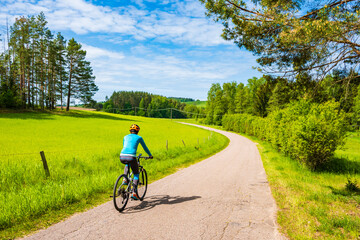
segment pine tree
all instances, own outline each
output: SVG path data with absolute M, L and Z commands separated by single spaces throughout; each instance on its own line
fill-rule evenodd
M 359 131 L 360 119 L 360 84 L 357 88 L 357 95 L 354 99 L 354 104 L 353 108 L 354 114 L 354 120 L 353 120 L 356 125 L 356 126 Z
M 63 109 L 63 97 L 67 80 L 68 80 L 68 75 L 66 71 L 66 62 L 65 58 L 66 42 L 64 38 L 59 31 L 55 40 L 56 53 L 56 68 L 57 76 L 56 87 L 59 97 L 60 101 L 61 109 Z
M 85 58 L 86 52 L 80 49 L 80 55 L 84 55 L 79 60 L 75 60 L 76 67 L 67 69 L 68 62 L 65 58 L 66 42 L 59 32 L 54 39 L 54 34 L 46 27 L 47 23 L 44 13 L 40 13 L 38 16 L 24 17 L 18 18 L 10 29 L 10 36 L 8 36 L 8 49 L 4 48 L 4 52 L 0 54 L 0 83 L 1 107 L 11 107 L 34 108 L 40 106 L 41 109 L 54 109 L 58 100 L 62 103 L 65 89 L 69 75 L 67 71 L 71 69 L 74 83 L 71 95 L 81 100 L 85 103 L 90 102 L 94 102 L 91 98 L 98 89 L 94 82 L 94 78 L 90 64 Z
M 88 102 L 98 89 L 94 82 L 95 78 L 92 73 L 92 69 L 89 62 L 85 60 L 86 55 L 86 51 L 81 49 L 81 44 L 77 43 L 74 38 L 69 40 L 66 50 L 66 56 L 68 65 L 69 75 L 67 86 L 67 102 L 66 111 L 69 111 L 70 103 L 70 99 L 72 96 L 81 100 L 85 103 Z

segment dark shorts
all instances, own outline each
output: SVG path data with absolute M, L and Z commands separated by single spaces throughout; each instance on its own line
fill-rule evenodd
M 139 174 L 139 167 L 137 162 L 136 157 L 126 156 L 120 156 L 120 159 L 121 163 L 128 165 L 130 165 L 131 168 L 134 174 Z M 127 174 L 128 169 L 125 166 L 124 173 Z

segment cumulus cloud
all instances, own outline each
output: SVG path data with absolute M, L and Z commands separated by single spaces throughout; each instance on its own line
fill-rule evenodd
M 237 56 L 235 59 L 230 53 L 224 55 L 224 60 L 217 62 L 215 61 L 209 62 L 209 59 L 199 61 L 191 58 L 187 59 L 180 56 L 169 55 L 165 53 L 155 53 L 150 49 L 143 46 L 134 47 L 129 55 L 122 53 L 115 52 L 88 45 L 82 45 L 87 52 L 96 76 L 96 82 L 102 86 L 97 95 L 99 99 L 104 99 L 105 95 L 111 95 L 113 91 L 125 90 L 142 91 L 147 91 L 168 96 L 180 96 L 206 99 L 206 94 L 212 83 L 217 82 L 237 81 L 246 80 L 254 75 L 255 71 L 249 67 L 249 56 Z M 213 56 L 212 59 L 218 59 L 220 56 Z M 236 67 L 233 61 L 237 61 Z M 195 55 L 198 53 L 191 53 Z
M 106 50 L 107 49 L 103 49 L 85 44 L 82 44 L 83 49 L 85 49 L 87 53 L 86 55 L 89 60 L 95 60 L 100 58 L 101 59 L 107 58 L 113 60 L 117 60 L 122 59 L 124 58 L 124 54 L 118 52 Z
M 70 30 L 78 34 L 97 33 L 117 33 L 138 40 L 154 39 L 161 41 L 179 43 L 185 43 L 193 45 L 206 46 L 211 46 L 221 44 L 227 43 L 219 37 L 221 33 L 221 26 L 212 22 L 204 16 L 204 9 L 201 4 L 193 1 L 157 1 L 157 4 L 171 4 L 172 8 L 167 8 L 167 12 L 161 9 L 154 9 L 150 10 L 129 5 L 124 7 L 111 8 L 107 6 L 98 6 L 82 0 L 42 0 L 38 1 L 24 0 L 20 1 L 6 1 L 0 10 L 0 19 L 4 25 L 4 14 L 15 16 L 26 15 L 35 15 L 43 11 L 45 14 L 51 30 L 59 31 Z M 155 2 L 152 0 L 134 1 L 139 5 L 143 5 L 147 2 Z
M 72 31 L 78 40 L 85 40 L 82 46 L 87 52 L 87 59 L 91 62 L 96 78 L 96 83 L 101 90 L 95 95 L 96 100 L 104 100 L 105 95 L 111 95 L 113 91 L 124 90 L 132 90 L 145 91 L 168 96 L 176 96 L 206 99 L 207 92 L 213 82 L 245 81 L 249 78 L 258 75 L 251 67 L 251 63 L 255 63 L 254 58 L 248 52 L 239 57 L 234 54 L 236 47 L 220 38 L 222 27 L 204 16 L 205 9 L 198 1 L 188 0 L 133 0 L 129 1 L 117 0 L 111 2 L 119 5 L 115 7 L 99 6 L 84 0 L 13 0 L 1 1 L 0 15 L 0 31 L 4 29 L 7 17 L 12 16 L 9 22 L 18 16 L 38 15 L 41 11 L 45 13 L 49 28 L 54 31 Z M 147 8 L 148 3 L 159 6 L 151 9 Z

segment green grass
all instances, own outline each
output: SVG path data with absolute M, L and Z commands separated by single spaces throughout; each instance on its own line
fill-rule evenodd
M 352 161 L 360 159 L 360 133 L 359 131 L 357 132 L 351 132 L 347 138 L 347 141 L 343 149 L 337 150 L 336 155 L 339 157 L 343 157 L 347 158 Z
M 350 133 L 344 147 L 336 151 L 335 155 L 327 167 L 323 167 L 320 171 L 314 172 L 300 164 L 295 160 L 289 158 L 279 153 L 268 143 L 255 138 L 251 136 L 245 136 L 257 143 L 270 185 L 274 197 L 278 207 L 278 222 L 281 230 L 285 235 L 291 239 L 360 239 L 360 193 L 358 189 L 360 186 L 360 135 L 358 131 L 357 133 Z M 355 182 L 357 188 L 353 191 L 349 191 Z M 196 120 L 187 120 L 187 122 L 196 123 Z M 351 183 L 349 186 L 349 179 Z
M 297 162 L 282 155 L 272 148 L 268 143 L 256 140 L 260 144 L 258 145 L 271 187 L 273 195 L 279 208 L 278 217 L 278 221 L 283 232 L 291 239 L 359 239 L 360 233 L 360 196 L 359 192 L 346 190 L 348 179 L 359 182 L 360 176 L 360 138 L 353 135 L 349 135 L 344 150 L 338 150 L 329 167 L 325 168 L 317 172 L 312 172 Z
M 5 239 L 17 237 L 60 220 L 76 211 L 81 211 L 92 206 L 109 200 L 116 177 L 122 172 L 123 166 L 119 160 L 119 153 L 122 147 L 122 140 L 124 135 L 128 134 L 129 126 L 133 123 L 138 123 L 141 128 L 140 134 L 143 138 L 154 156 L 153 160 L 142 161 L 142 163 L 148 172 L 150 182 L 172 173 L 222 149 L 228 144 L 228 139 L 221 135 L 205 130 L 190 126 L 183 125 L 167 119 L 155 119 L 95 112 L 73 111 L 69 113 L 60 112 L 50 113 L 0 113 L 0 130 L 2 138 L 0 140 L 0 202 L 1 206 L 0 217 L 0 237 Z M 50 177 L 46 179 L 39 152 L 44 150 L 50 171 Z M 168 141 L 168 150 L 166 150 L 166 141 Z M 140 146 L 139 153 L 144 152 Z
M 189 105 L 194 105 L 198 107 L 204 107 L 205 109 L 206 105 L 206 102 L 208 101 L 194 101 L 190 102 L 184 102 Z

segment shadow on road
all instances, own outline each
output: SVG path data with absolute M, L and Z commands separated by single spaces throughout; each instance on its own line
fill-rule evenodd
M 200 196 L 182 197 L 178 196 L 160 195 L 155 195 L 153 196 L 145 197 L 145 199 L 138 205 L 127 208 L 124 210 L 123 214 L 146 211 L 153 208 L 158 205 L 169 204 L 169 205 L 176 204 L 188 201 L 197 200 L 195 199 L 201 198 Z

